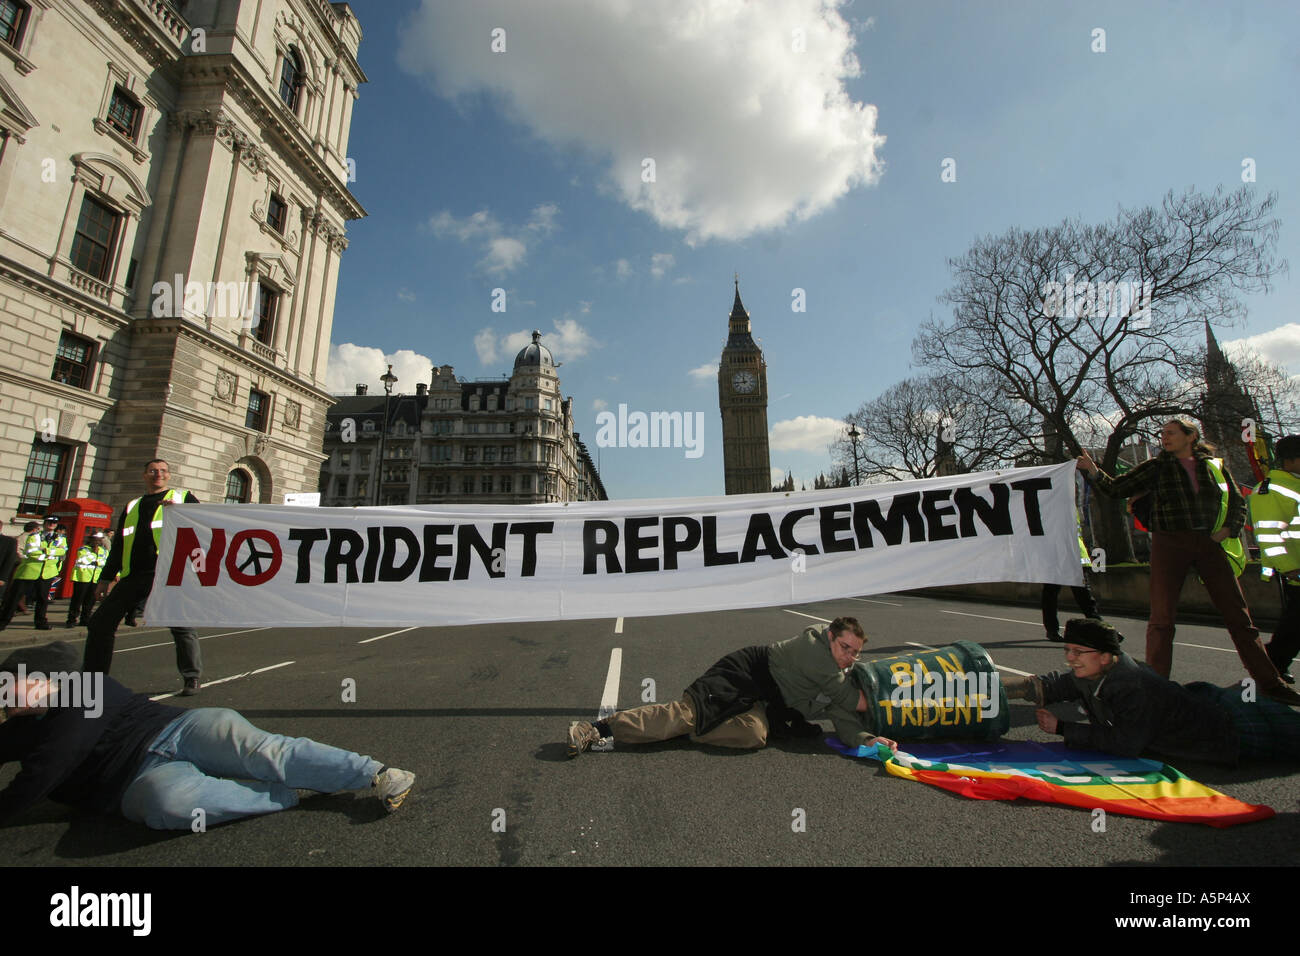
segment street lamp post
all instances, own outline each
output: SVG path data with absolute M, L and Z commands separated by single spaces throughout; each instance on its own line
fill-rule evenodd
M 855 486 L 860 485 L 860 476 L 858 460 L 858 441 L 861 436 L 857 429 L 855 424 L 851 423 L 848 436 L 852 442 L 855 471 Z
M 380 491 L 383 478 L 383 459 L 385 440 L 389 417 L 389 406 L 393 385 L 399 380 L 392 372 L 392 365 L 390 364 L 387 371 L 380 379 L 384 386 L 385 395 L 384 414 L 381 425 L 379 449 L 376 470 L 374 504 L 378 505 L 380 501 Z

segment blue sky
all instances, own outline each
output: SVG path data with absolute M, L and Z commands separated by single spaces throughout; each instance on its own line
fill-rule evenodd
M 831 468 L 827 446 L 841 418 L 912 372 L 911 343 L 920 322 L 947 314 L 937 299 L 952 282 L 947 262 L 983 235 L 1054 225 L 1067 217 L 1106 222 L 1121 208 L 1157 204 L 1168 190 L 1240 187 L 1243 158 L 1255 160 L 1255 190 L 1279 192 L 1280 256 L 1300 264 L 1300 117 L 1298 113 L 1300 9 L 1293 4 L 824 3 L 819 0 L 516 0 L 350 0 L 365 33 L 358 57 L 369 78 L 354 109 L 349 148 L 367 218 L 350 225 L 334 318 L 330 389 L 376 382 L 391 361 L 406 393 L 443 363 L 469 379 L 501 376 L 534 327 L 556 354 L 563 393 L 574 398 L 575 421 L 613 498 L 721 495 L 723 474 L 715 365 L 724 342 L 735 274 L 768 363 L 772 466 L 804 480 Z M 704 412 L 703 455 L 687 459 L 684 449 L 596 448 L 596 414 L 623 403 L 631 410 Z M 1295 274 L 1278 276 L 1271 294 L 1249 296 L 1247 325 L 1218 329 L 1222 342 L 1246 338 L 1267 357 L 1300 371 Z M 806 312 L 791 311 L 794 289 L 804 289 Z M 955 160 L 956 182 L 940 180 L 947 158 Z M 493 311 L 493 289 L 505 289 L 505 312 Z M 642 181 L 646 157 L 655 159 L 655 182 Z

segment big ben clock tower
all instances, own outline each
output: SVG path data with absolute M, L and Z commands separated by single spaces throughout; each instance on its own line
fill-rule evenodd
M 761 350 L 752 338 L 749 315 L 744 308 L 739 294 L 737 277 L 733 308 L 729 318 L 729 335 L 719 363 L 719 402 L 721 410 L 726 494 L 764 493 L 771 490 L 770 458 L 768 438 L 766 365 Z

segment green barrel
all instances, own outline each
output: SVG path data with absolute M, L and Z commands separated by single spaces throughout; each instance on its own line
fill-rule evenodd
M 972 642 L 961 641 L 939 648 L 906 655 L 856 662 L 851 675 L 867 699 L 866 717 L 876 734 L 895 739 L 960 738 L 994 738 L 1003 735 L 1010 727 L 1010 712 L 997 670 L 984 648 Z

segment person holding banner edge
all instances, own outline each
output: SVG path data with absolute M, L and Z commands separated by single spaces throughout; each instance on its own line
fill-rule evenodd
M 103 596 L 110 583 L 120 573 L 120 578 L 90 619 L 83 666 L 86 671 L 108 673 L 111 665 L 117 627 L 152 590 L 157 560 L 157 547 L 161 535 L 163 508 L 175 503 L 198 503 L 198 499 L 188 491 L 170 488 L 170 470 L 166 460 L 154 459 L 146 464 L 143 476 L 147 494 L 130 502 L 119 519 L 118 528 L 94 594 L 96 601 Z M 182 696 L 192 696 L 200 690 L 201 652 L 196 632 L 191 628 L 172 627 L 171 631 L 176 647 L 177 666 L 183 679 Z
M 568 733 L 568 756 L 573 757 L 588 749 L 598 752 L 613 750 L 615 743 L 634 744 L 657 742 L 688 734 L 693 742 L 740 749 L 760 749 L 770 736 L 818 736 L 824 731 L 808 720 L 825 716 L 832 720 L 840 740 L 851 747 L 880 743 L 896 751 L 896 742 L 873 734 L 860 715 L 868 708 L 864 694 L 844 672 L 852 668 L 867 640 L 857 619 L 841 616 L 825 630 L 810 626 L 801 635 L 776 644 L 746 647 L 722 658 L 690 685 L 679 699 L 667 704 L 651 704 L 619 712 L 598 721 L 572 721 Z
M 1170 419 L 1161 430 L 1162 453 L 1118 477 L 1107 476 L 1085 450 L 1076 460 L 1078 468 L 1088 474 L 1100 492 L 1119 499 L 1147 492 L 1152 498 L 1150 585 L 1150 616 L 1147 629 L 1146 662 L 1159 676 L 1168 677 L 1172 668 L 1172 651 L 1178 596 L 1188 569 L 1195 566 L 1222 617 L 1247 672 L 1256 681 L 1259 693 L 1289 705 L 1300 705 L 1300 696 L 1287 686 L 1260 641 L 1225 547 L 1241 533 L 1247 508 L 1225 463 L 1212 457 L 1213 449 L 1201 441 L 1198 427 L 1179 419 Z

